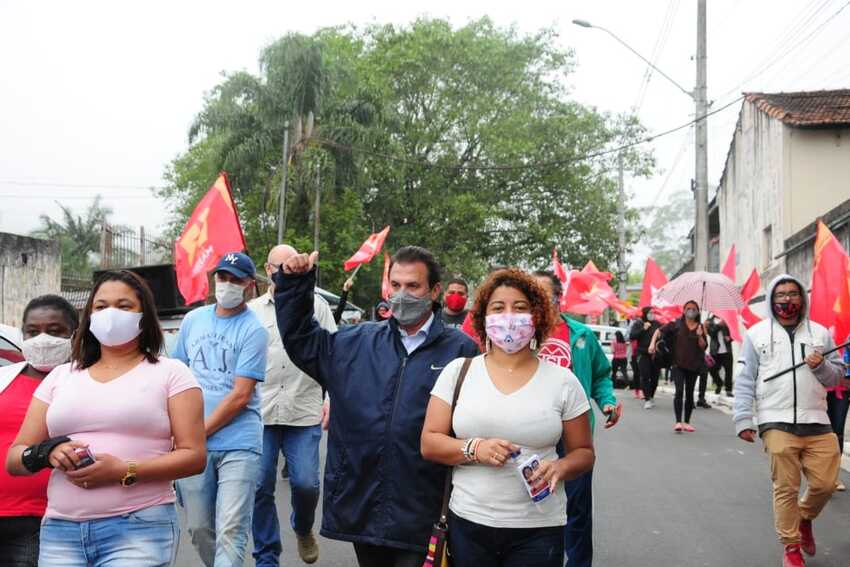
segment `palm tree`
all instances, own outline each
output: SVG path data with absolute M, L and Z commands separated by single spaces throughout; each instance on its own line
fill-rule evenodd
M 111 208 L 101 203 L 101 196 L 97 195 L 87 209 L 83 215 L 76 214 L 67 206 L 57 202 L 62 212 L 62 217 L 60 221 L 55 220 L 44 214 L 40 216 L 41 227 L 32 232 L 32 236 L 59 241 L 62 255 L 62 269 L 64 274 L 72 274 L 84 279 L 90 275 L 94 266 L 94 255 L 99 252 L 102 227 L 108 224 L 109 217 L 114 213 Z

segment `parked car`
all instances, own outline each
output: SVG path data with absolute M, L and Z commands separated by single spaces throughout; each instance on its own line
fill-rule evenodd
M 620 331 L 625 337 L 627 334 L 627 329 L 612 326 L 600 325 L 587 325 L 597 337 L 609 361 L 613 361 L 613 349 L 612 345 L 615 339 L 615 332 Z M 627 386 L 627 383 L 622 382 L 622 376 L 618 374 L 618 378 L 614 384 L 614 388 L 623 388 Z M 626 372 L 629 372 L 628 367 Z
M 22 337 L 20 329 L 4 324 L 0 324 L 0 367 L 15 364 L 24 360 L 21 349 Z

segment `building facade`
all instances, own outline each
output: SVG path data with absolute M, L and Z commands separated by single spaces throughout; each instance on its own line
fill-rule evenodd
M 0 323 L 19 328 L 22 323 L 23 311 L 29 301 L 35 297 L 48 293 L 59 294 L 61 286 L 61 261 L 60 246 L 58 242 L 6 233 L 0 233 Z

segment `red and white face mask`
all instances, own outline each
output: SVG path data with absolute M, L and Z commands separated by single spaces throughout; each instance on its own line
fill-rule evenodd
M 509 354 L 519 352 L 527 346 L 535 335 L 535 328 L 532 315 L 528 313 L 508 313 L 506 314 L 491 314 L 486 317 L 486 332 L 489 339 L 499 348 Z

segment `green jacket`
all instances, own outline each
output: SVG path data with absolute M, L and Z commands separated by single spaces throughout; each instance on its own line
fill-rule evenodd
M 594 400 L 601 411 L 604 406 L 617 404 L 611 377 L 611 365 L 593 331 L 585 325 L 562 315 L 569 328 L 572 366 L 572 370 L 579 380 L 589 400 Z M 593 429 L 595 421 L 594 413 L 591 409 L 590 416 L 591 429 Z

